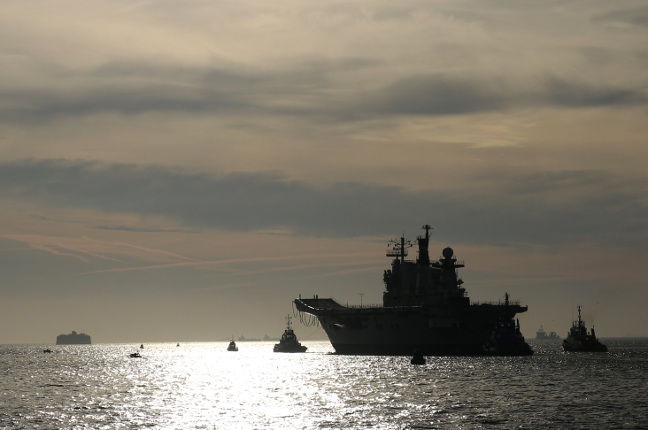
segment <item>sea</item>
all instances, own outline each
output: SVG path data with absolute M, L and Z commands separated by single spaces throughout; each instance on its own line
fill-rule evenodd
M 195 343 L 145 343 L 142 350 L 138 344 L 105 344 L 66 346 L 49 346 L 54 352 L 45 354 L 46 345 L 0 345 L 0 429 L 410 429 L 648 429 L 648 339 L 603 339 L 610 349 L 609 353 L 564 353 L 559 342 L 531 343 L 536 353 L 529 357 L 427 357 L 426 365 L 412 365 L 409 357 L 335 355 L 328 341 L 301 341 L 309 350 L 303 354 L 272 353 L 273 342 L 238 342 L 239 352 L 226 352 L 227 342 Z M 139 351 L 142 358 L 129 358 L 130 353 Z

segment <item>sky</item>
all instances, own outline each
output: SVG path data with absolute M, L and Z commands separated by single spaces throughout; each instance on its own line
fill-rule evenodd
M 460 272 L 471 300 L 500 300 L 506 292 L 530 309 L 519 317 L 524 335 L 532 337 L 541 325 L 564 336 L 579 304 L 588 326 L 595 325 L 599 336 L 647 336 L 648 180 L 648 7 L 644 1 L 378 1 L 274 2 L 258 1 L 4 0 L 0 10 L 0 343 L 49 343 L 59 334 L 75 330 L 90 333 L 94 342 L 207 341 L 236 337 L 280 336 L 293 299 L 301 295 L 337 298 L 342 304 L 381 303 L 386 242 L 403 234 L 413 240 L 424 223 L 432 225 L 431 258 L 449 245 L 467 266 Z M 300 339 L 326 338 L 320 328 L 295 326 Z

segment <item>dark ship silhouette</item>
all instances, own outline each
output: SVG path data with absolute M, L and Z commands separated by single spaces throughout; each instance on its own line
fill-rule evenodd
M 563 342 L 563 347 L 566 352 L 607 352 L 608 350 L 606 346 L 597 340 L 593 326 L 588 334 L 584 321 L 581 318 L 581 307 L 578 305 L 578 320 L 572 322 L 572 326 L 569 331 L 568 335 Z
M 275 344 L 273 350 L 275 352 L 287 352 L 291 353 L 300 352 L 305 352 L 307 349 L 307 347 L 300 344 L 292 328 L 291 324 L 291 320 L 290 316 L 286 316 L 287 323 L 287 327 L 281 337 L 279 343 Z
M 383 278 L 386 290 L 383 295 L 383 306 L 350 307 L 341 305 L 331 298 L 294 299 L 294 303 L 303 322 L 307 322 L 302 313 L 312 314 L 327 334 L 336 352 L 343 354 L 401 355 L 411 355 L 416 351 L 423 355 L 531 355 L 533 351 L 525 341 L 514 319 L 515 314 L 527 311 L 527 306 L 521 306 L 516 302 L 510 302 L 506 293 L 504 303 L 470 303 L 456 269 L 464 267 L 454 256 L 454 250 L 449 247 L 443 249 L 441 259 L 431 262 L 429 258 L 428 249 L 430 225 L 424 225 L 425 235 L 418 237 L 418 257 L 416 261 L 405 260 L 407 249 L 413 245 L 402 236 L 399 241 L 391 241 L 387 256 L 394 257 L 390 270 L 384 270 Z
M 232 339 L 229 343 L 227 349 L 227 351 L 235 352 L 238 351 L 238 348 L 233 338 Z
M 91 337 L 84 333 L 78 333 L 75 331 L 73 331 L 69 334 L 62 334 L 57 336 L 56 340 L 56 344 L 59 345 L 86 344 L 91 344 Z

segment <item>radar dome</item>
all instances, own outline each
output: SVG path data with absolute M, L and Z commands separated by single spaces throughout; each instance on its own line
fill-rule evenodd
M 454 253 L 453 249 L 451 247 L 447 247 L 443 249 L 442 253 L 445 258 L 448 259 L 452 258 Z

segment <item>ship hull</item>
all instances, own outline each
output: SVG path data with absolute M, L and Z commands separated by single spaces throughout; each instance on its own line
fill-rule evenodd
M 477 355 L 486 355 L 481 344 L 465 345 L 459 345 L 448 343 L 424 343 L 401 344 L 400 345 L 379 343 L 372 344 L 364 343 L 337 343 L 333 340 L 330 341 L 337 354 L 348 355 L 413 355 L 416 351 L 428 356 Z
M 306 352 L 307 348 L 307 347 L 303 346 L 285 347 L 278 345 L 275 345 L 273 349 L 274 352 L 289 353 L 301 353 Z
M 369 318 L 373 326 L 355 327 L 340 327 L 340 318 L 321 317 L 319 320 L 336 352 L 343 354 L 398 355 L 409 355 L 416 351 L 429 355 L 479 354 L 483 353 L 482 342 L 475 336 L 463 330 L 452 328 L 430 328 L 422 321 L 406 321 L 394 322 L 394 319 L 387 317 Z
M 61 335 L 57 336 L 56 341 L 56 345 L 87 345 L 91 344 L 91 339 L 89 335 L 81 334 L 70 334 L 66 335 Z
M 403 327 L 404 331 L 410 329 L 415 331 L 417 335 L 413 337 L 405 336 L 398 332 L 386 333 L 370 329 L 348 330 L 325 330 L 330 341 L 336 353 L 356 355 L 411 355 L 416 352 L 426 355 L 529 355 L 533 352 L 528 347 L 512 348 L 508 351 L 489 351 L 487 348 L 490 332 L 471 332 L 453 329 L 441 330 L 423 329 L 419 326 L 414 325 L 410 327 Z M 326 323 L 326 319 L 320 321 L 323 327 Z
M 580 341 L 582 340 L 568 338 L 563 341 L 563 347 L 564 351 L 569 352 L 606 352 L 608 351 L 607 347 L 603 344 L 597 341 Z
M 531 355 L 532 350 L 512 327 L 505 346 L 496 348 L 492 347 L 493 335 L 498 329 L 502 331 L 501 322 L 509 319 L 516 312 L 512 306 L 510 310 L 491 307 L 485 308 L 478 306 L 454 310 L 416 307 L 410 308 L 401 308 L 351 309 L 347 308 L 323 309 L 307 305 L 306 300 L 296 301 L 297 309 L 315 315 L 328 337 L 337 354 L 370 355 L 411 355 L 417 352 L 426 355 Z

